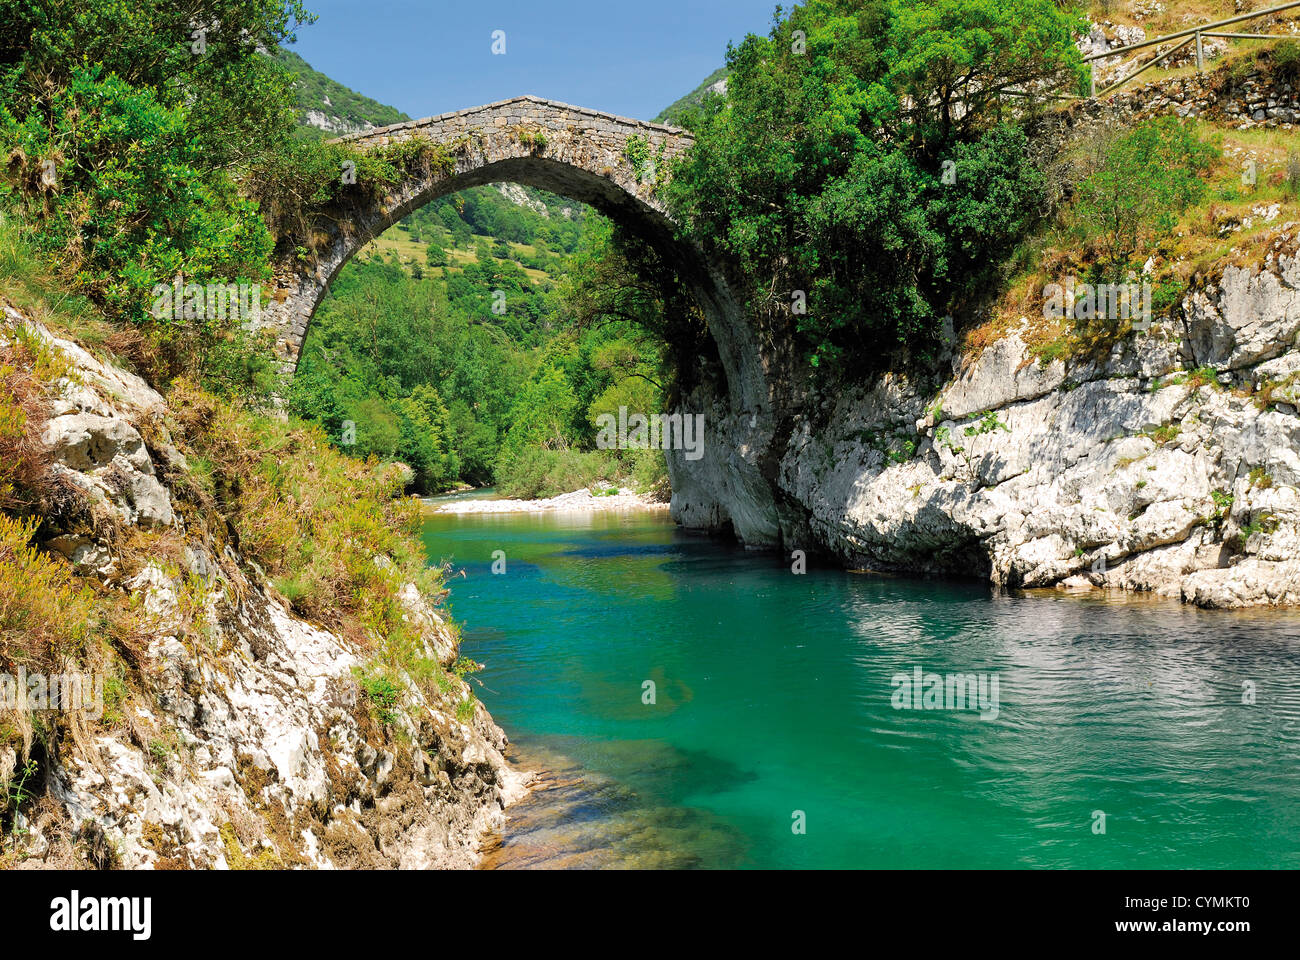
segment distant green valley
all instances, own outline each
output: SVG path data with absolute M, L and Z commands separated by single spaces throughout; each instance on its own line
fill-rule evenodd
M 516 183 L 473 188 L 426 204 L 371 243 L 343 270 L 312 322 L 289 394 L 292 411 L 323 426 L 340 449 L 360 457 L 399 460 L 413 468 L 412 488 L 423 493 L 495 483 L 516 496 L 549 496 L 598 482 L 627 481 L 642 489 L 667 486 L 660 452 L 595 451 L 595 417 L 624 405 L 643 410 L 658 409 L 662 347 L 631 322 L 598 317 L 583 289 L 612 251 L 612 225 L 588 206 Z M 316 138 L 407 120 L 404 114 L 343 87 L 289 52 L 281 60 L 297 77 L 293 88 L 303 137 Z

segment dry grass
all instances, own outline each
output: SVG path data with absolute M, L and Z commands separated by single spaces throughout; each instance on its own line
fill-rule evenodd
M 1154 10 L 1155 6 L 1148 0 L 1090 0 L 1087 6 L 1093 22 L 1108 21 L 1117 25 L 1142 27 L 1150 38 L 1178 31 L 1204 23 L 1215 22 L 1257 9 L 1261 10 L 1276 4 L 1282 0 L 1247 0 L 1238 11 L 1236 0 L 1161 0 L 1164 11 L 1144 16 L 1138 13 L 1143 10 Z M 1300 14 L 1293 10 L 1284 12 L 1279 19 L 1284 23 L 1300 19 Z M 1239 32 L 1256 32 L 1249 21 Z
M 20 520 L 0 514 L 0 659 L 8 665 L 43 666 L 82 656 L 95 615 L 94 593 L 73 574 L 69 565 L 35 548 L 31 543 L 37 522 Z
M 259 564 L 298 614 L 347 634 L 368 647 L 413 641 L 396 596 L 405 583 L 415 583 L 425 595 L 436 595 L 441 587 L 415 534 L 421 521 L 418 502 L 401 496 L 399 472 L 374 461 L 362 463 L 336 452 L 318 427 L 287 422 L 234 407 L 186 383 L 180 383 L 169 399 L 192 462 L 197 458 L 204 479 L 193 492 L 200 503 L 224 516 L 239 533 L 238 549 Z
M 1240 130 L 1207 121 L 1196 121 L 1202 139 L 1216 144 L 1222 153 L 1206 176 L 1206 199 L 1186 209 L 1171 234 L 1155 238 L 1141 256 L 1153 258 L 1153 283 L 1185 293 L 1218 277 L 1230 266 L 1257 267 L 1269 253 L 1295 255 L 1299 240 L 1295 227 L 1284 236 L 1283 225 L 1300 221 L 1300 158 L 1296 130 L 1259 128 Z M 1068 276 L 1087 277 L 1092 265 L 1091 254 L 1065 227 L 1070 215 L 1068 205 L 1056 219 L 1019 250 L 1015 269 L 985 321 L 963 333 L 968 363 L 1027 318 L 1028 324 L 1022 335 L 1039 361 L 1080 359 L 1107 352 L 1112 344 L 1130 332 L 1128 326 L 1112 323 L 1077 326 L 1043 318 L 1043 288 Z M 1093 147 L 1086 141 L 1072 144 L 1069 155 L 1057 161 L 1074 182 L 1087 175 L 1095 162 Z M 1253 162 L 1253 183 L 1242 176 Z
M 13 508 L 45 483 L 48 472 L 48 457 L 39 439 L 48 410 L 45 388 L 48 373 L 40 368 L 50 363 L 32 338 L 12 329 L 0 343 L 0 508 Z

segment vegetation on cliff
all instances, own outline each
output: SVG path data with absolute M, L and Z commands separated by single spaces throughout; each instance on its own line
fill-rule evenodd
M 977 347 L 1003 331 L 1010 315 L 1042 315 L 1045 288 L 1070 276 L 1082 283 L 1121 283 L 1143 276 L 1153 284 L 1153 309 L 1166 312 L 1203 276 L 1280 216 L 1269 205 L 1289 208 L 1300 180 L 1300 156 L 1282 131 L 1234 129 L 1229 123 L 1175 116 L 1065 120 L 1023 92 L 1081 92 L 1085 71 L 1075 40 L 1089 33 L 1087 19 L 1050 0 L 934 0 L 922 4 L 872 0 L 812 0 L 779 14 L 768 37 L 750 36 L 728 51 L 726 95 L 701 97 L 678 116 L 696 134 L 696 146 L 674 170 L 667 194 L 689 237 L 738 269 L 752 322 L 796 343 L 811 368 L 848 380 L 882 365 L 928 372 L 957 327 L 973 328 L 968 340 Z M 1284 37 L 1231 51 L 1206 84 L 1206 96 L 1229 95 L 1256 71 L 1282 91 L 1296 80 L 1300 46 Z M 1046 355 L 1091 354 L 1131 332 L 1130 326 L 1093 320 L 1039 331 Z M 1149 33 L 1187 25 L 1161 10 Z M 1206 18 L 1232 15 L 1231 4 L 1204 10 Z
M 754 315 L 790 318 L 814 365 L 842 366 L 883 359 L 903 346 L 923 354 L 934 350 L 944 317 L 981 298 L 999 263 L 1034 224 L 1043 208 L 1044 187 L 1022 131 L 1006 122 L 1001 92 L 1049 82 L 1079 85 L 1083 73 L 1074 40 L 1084 24 L 1049 0 L 940 0 L 920 5 L 877 0 L 811 0 L 777 22 L 769 37 L 750 36 L 728 52 L 728 91 L 684 119 L 698 138 L 688 158 L 674 173 L 669 196 L 693 239 L 737 263 L 746 285 Z
M 297 3 L 215 1 L 196 14 L 165 3 L 0 4 L 0 136 L 5 174 L 0 185 L 0 294 L 7 311 L 0 332 L 0 672 L 50 675 L 72 671 L 103 678 L 103 713 L 0 710 L 0 761 L 18 754 L 20 767 L 0 780 L 0 825 L 7 834 L 41 790 L 31 772 L 100 731 L 149 744 L 142 719 L 154 680 L 145 652 L 152 621 L 139 585 L 151 569 L 179 584 L 177 637 L 198 652 L 215 637 L 213 616 L 235 618 L 250 583 L 281 597 L 296 613 L 355 641 L 373 677 L 387 669 L 442 690 L 450 676 L 427 653 L 410 614 L 409 591 L 435 601 L 442 591 L 415 535 L 419 512 L 402 495 L 401 471 L 335 451 L 318 427 L 264 412 L 279 385 L 268 349 L 244 329 L 237 315 L 159 317 L 152 309 L 156 285 L 263 283 L 281 224 L 257 200 L 268 171 L 291 169 L 308 178 L 339 149 L 297 139 L 288 74 L 268 55 L 307 16 Z M 175 417 L 88 426 L 144 438 L 134 458 L 183 527 L 135 523 L 70 479 L 67 465 L 51 463 L 47 427 L 68 415 L 70 395 L 111 408 L 122 399 L 91 385 L 35 324 L 78 342 L 111 363 L 133 366 L 164 394 Z M 109 465 L 105 490 L 130 490 L 131 478 Z M 195 573 L 196 554 L 221 570 Z M 217 604 L 215 583 L 234 593 Z

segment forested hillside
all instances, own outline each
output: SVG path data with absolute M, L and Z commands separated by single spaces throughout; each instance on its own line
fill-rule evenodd
M 679 99 L 663 110 L 653 121 L 674 125 L 680 125 L 688 111 L 701 105 L 707 96 L 724 92 L 729 71 L 726 67 L 722 67 L 712 73 L 692 91 Z
M 530 187 L 503 184 L 470 189 L 425 205 L 373 242 L 343 271 L 313 321 L 289 395 L 293 411 L 323 425 L 342 450 L 357 456 L 399 460 L 413 467 L 415 490 L 432 493 L 464 484 L 497 484 L 522 497 L 563 492 L 594 482 L 629 479 L 644 488 L 663 484 L 660 455 L 594 452 L 595 417 L 625 404 L 637 410 L 657 410 L 662 347 L 625 321 L 601 325 L 593 314 L 579 324 L 581 288 L 610 244 L 611 226 L 586 206 Z M 308 138 L 327 135 L 312 124 L 327 121 L 336 133 L 397 122 L 405 115 L 335 83 L 291 53 L 280 59 L 294 74 L 299 117 Z
M 277 55 L 278 62 L 294 76 L 293 93 L 302 135 L 321 138 L 349 133 L 372 127 L 388 125 L 410 119 L 398 109 L 385 105 L 352 90 L 314 69 L 299 55 L 283 48 Z

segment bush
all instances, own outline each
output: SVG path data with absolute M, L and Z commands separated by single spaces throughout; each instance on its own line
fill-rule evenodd
M 310 264 L 329 242 L 337 224 L 357 219 L 398 183 L 413 176 L 434 176 L 454 169 L 454 159 L 446 148 L 422 139 L 410 139 L 359 152 L 343 144 L 297 140 L 287 142 L 252 169 L 242 188 L 256 201 L 275 238 L 277 255 L 296 254 L 301 261 Z M 351 165 L 355 183 L 344 183 L 345 164 Z
M 1270 52 L 1273 73 L 1276 78 L 1293 82 L 1300 79 L 1300 42 L 1288 39 L 1281 41 L 1274 46 Z
M 40 551 L 30 544 L 36 525 L 35 521 L 21 521 L 0 513 L 0 649 L 9 666 L 24 665 L 29 667 L 61 663 L 68 659 L 81 659 L 95 623 L 95 599 L 93 593 L 78 581 L 67 563 Z
M 1114 140 L 1105 151 L 1099 167 L 1080 183 L 1072 218 L 1072 228 L 1081 241 L 1092 245 L 1103 279 L 1121 280 L 1142 248 L 1172 231 L 1183 211 L 1203 198 L 1208 188 L 1204 179 L 1219 152 L 1215 146 L 1200 141 L 1193 123 L 1167 116 L 1140 124 Z
M 188 282 L 222 281 L 252 283 L 268 279 L 271 237 L 253 202 L 241 197 L 228 177 L 207 171 L 199 142 L 192 137 L 185 108 L 164 106 L 152 91 L 133 88 L 120 79 L 95 67 L 79 70 L 39 108 L 20 118 L 0 106 L 0 139 L 8 155 L 8 176 L 30 213 L 40 212 L 32 221 L 39 251 L 60 266 L 62 276 L 95 299 L 114 318 L 139 321 L 149 316 L 155 284 L 170 285 L 178 273 Z
M 396 651 L 418 642 L 396 596 L 405 583 L 414 583 L 428 596 L 439 591 L 438 572 L 429 568 L 417 535 L 421 519 L 417 503 L 400 496 L 403 482 L 399 471 L 372 459 L 360 462 L 334 450 L 320 428 L 260 414 L 222 400 L 189 384 L 179 384 L 169 400 L 195 453 L 209 463 L 217 495 L 212 503 L 239 532 L 241 550 L 263 567 L 299 614 L 340 630 L 370 646 Z
M 23 331 L 6 331 L 0 341 L 0 509 L 11 509 L 45 487 L 47 480 L 47 455 L 40 438 L 47 414 L 46 385 L 61 374 L 63 364 L 33 336 Z
M 526 499 L 547 498 L 591 486 L 599 481 L 609 481 L 619 474 L 618 458 L 609 451 L 582 452 L 527 448 L 500 467 L 497 480 L 498 491 L 509 498 Z
M 1000 88 L 1083 76 L 1072 38 L 1081 21 L 1050 0 L 826 0 L 794 7 L 766 38 L 751 36 L 728 53 L 728 96 L 708 99 L 691 121 L 696 142 L 667 189 L 671 204 L 696 241 L 738 263 L 752 310 L 775 324 L 790 317 L 811 363 L 843 372 L 888 362 L 898 346 L 923 356 L 936 344 L 940 319 L 975 295 L 986 296 L 991 263 L 1010 251 L 1044 208 L 1043 182 L 1028 158 L 1023 134 L 998 126 Z

